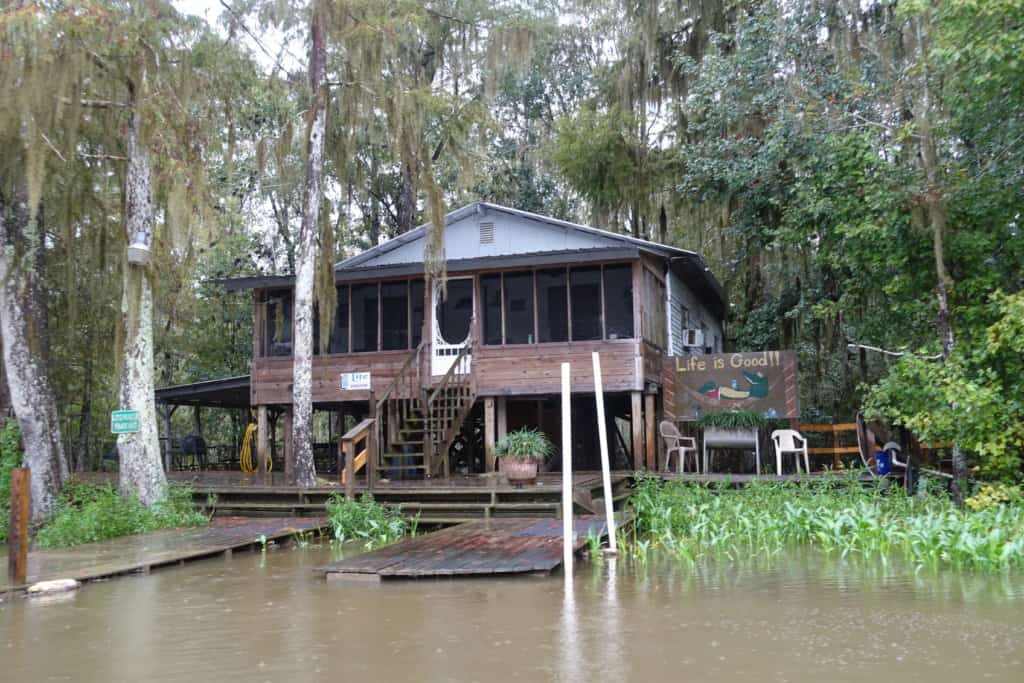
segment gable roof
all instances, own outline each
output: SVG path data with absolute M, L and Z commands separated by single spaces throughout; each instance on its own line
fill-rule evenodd
M 504 265 L 521 265 L 519 261 L 541 265 L 545 262 L 584 260 L 595 256 L 605 258 L 624 258 L 645 253 L 668 260 L 671 266 L 717 316 L 722 317 L 725 311 L 725 297 L 723 288 L 697 252 L 658 243 L 500 205 L 477 201 L 450 212 L 446 216 L 446 227 L 476 214 L 482 218 L 492 211 L 540 225 L 554 227 L 571 233 L 589 242 L 589 248 L 581 248 L 498 256 Z M 338 279 L 350 279 L 362 271 L 373 269 L 402 270 L 410 270 L 412 263 L 403 268 L 383 257 L 406 245 L 425 239 L 429 224 L 425 223 L 416 228 L 336 264 L 335 271 Z M 472 263 L 468 259 L 459 261 L 449 260 L 449 270 L 455 270 L 460 266 L 468 269 L 483 263 Z M 417 267 L 422 273 L 422 257 Z M 379 259 L 382 264 L 372 264 Z
M 553 228 L 573 237 L 573 239 L 550 239 L 551 245 L 564 247 L 559 249 L 529 250 L 453 259 L 449 254 L 448 267 L 449 272 L 498 267 L 523 267 L 580 262 L 634 258 L 645 254 L 664 259 L 708 309 L 720 319 L 726 314 L 726 300 L 722 286 L 697 252 L 658 243 L 487 202 L 474 202 L 446 214 L 446 227 L 476 215 L 482 218 L 492 211 L 525 223 Z M 430 224 L 425 224 L 334 265 L 336 281 L 368 279 L 378 276 L 397 276 L 423 274 L 422 250 L 393 259 L 402 248 L 424 239 Z M 230 279 L 221 281 L 229 291 L 242 289 L 289 286 L 294 282 L 293 276 L 264 276 L 260 277 Z

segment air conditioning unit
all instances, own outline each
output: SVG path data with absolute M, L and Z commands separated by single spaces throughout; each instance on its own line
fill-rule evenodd
M 704 334 L 702 330 L 696 329 L 684 329 L 682 332 L 682 345 L 685 347 L 704 347 Z

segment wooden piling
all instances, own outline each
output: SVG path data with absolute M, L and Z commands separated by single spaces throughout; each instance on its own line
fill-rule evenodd
M 26 581 L 27 565 L 27 553 L 29 540 L 28 531 L 30 515 L 30 469 L 26 467 L 20 467 L 12 470 L 10 488 L 10 509 L 8 539 L 8 577 L 10 585 L 19 586 L 24 585 Z

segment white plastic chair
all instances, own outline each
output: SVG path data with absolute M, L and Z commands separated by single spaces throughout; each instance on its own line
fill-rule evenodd
M 661 421 L 660 426 L 660 433 L 666 444 L 665 471 L 670 471 L 670 462 L 673 452 L 677 457 L 677 470 L 680 474 L 685 471 L 686 453 L 692 453 L 695 473 L 700 474 L 700 467 L 696 444 L 696 440 L 692 437 L 683 437 L 675 425 L 670 421 Z
M 771 437 L 775 449 L 777 470 L 777 475 L 782 476 L 782 454 L 790 453 L 795 456 L 797 474 L 800 472 L 800 454 L 802 454 L 806 473 L 810 474 L 809 459 L 807 441 L 799 432 L 791 429 L 773 430 Z

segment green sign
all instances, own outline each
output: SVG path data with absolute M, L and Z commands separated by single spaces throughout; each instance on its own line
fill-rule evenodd
M 120 410 L 111 412 L 111 433 L 115 434 L 130 433 L 136 433 L 140 431 L 140 413 L 136 410 Z

